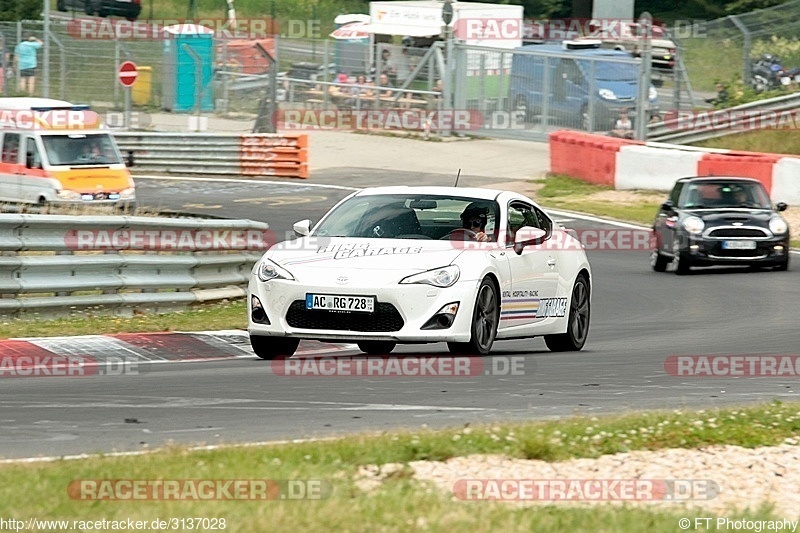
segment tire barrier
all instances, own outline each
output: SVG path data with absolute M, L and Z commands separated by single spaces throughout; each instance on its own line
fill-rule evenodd
M 114 136 L 123 155 L 133 152 L 135 164 L 131 169 L 132 173 L 162 174 L 229 176 L 308 178 L 308 134 L 222 134 L 131 132 L 115 132 Z
M 616 189 L 641 189 L 670 190 L 677 179 L 690 176 L 742 176 L 757 179 L 764 185 L 773 200 L 796 204 L 800 203 L 800 158 L 786 155 L 691 147 L 653 142 L 643 143 L 572 131 L 558 131 L 550 134 L 551 173 L 566 175 L 592 183 L 612 186 Z

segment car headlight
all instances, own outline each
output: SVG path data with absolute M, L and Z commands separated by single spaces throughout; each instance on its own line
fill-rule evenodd
M 774 234 L 783 234 L 787 232 L 788 226 L 786 222 L 783 218 L 779 217 L 772 217 L 769 222 L 769 227 L 770 231 Z
M 135 188 L 127 188 L 120 191 L 120 199 L 131 199 L 135 198 Z
M 604 88 L 602 88 L 598 90 L 598 92 L 599 96 L 604 99 L 611 100 L 616 100 L 617 98 L 615 94 L 612 90 Z
M 442 288 L 451 286 L 459 279 L 460 273 L 460 269 L 454 264 L 449 266 L 435 269 L 406 277 L 399 282 L 402 284 L 427 284 Z
M 654 100 L 658 97 L 658 93 L 656 89 L 655 88 L 651 86 L 648 91 L 648 96 L 649 100 Z
M 56 193 L 57 198 L 63 200 L 81 200 L 81 194 L 75 191 L 69 190 L 58 190 Z
M 259 279 L 264 282 L 267 282 L 274 279 L 281 279 L 292 280 L 296 279 L 288 271 L 269 259 L 264 259 L 258 268 L 257 274 Z
M 690 216 L 683 221 L 683 227 L 690 233 L 694 234 L 698 234 L 702 232 L 704 228 L 704 223 L 702 219 L 698 217 L 694 216 Z

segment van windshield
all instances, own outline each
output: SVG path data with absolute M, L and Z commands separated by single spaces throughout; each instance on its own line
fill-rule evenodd
M 108 134 L 66 134 L 62 135 L 42 135 L 42 139 L 49 163 L 55 165 L 83 166 L 103 164 L 104 165 L 121 163 L 118 153 L 111 138 Z
M 634 82 L 638 80 L 638 70 L 635 64 L 631 64 L 602 61 L 597 61 L 595 67 L 595 79 L 603 81 L 630 81 Z M 586 65 L 587 73 L 591 67 L 588 61 Z

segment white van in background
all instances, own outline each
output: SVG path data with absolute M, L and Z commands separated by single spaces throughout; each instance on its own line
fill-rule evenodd
M 133 210 L 136 205 L 135 188 L 133 180 L 113 137 L 101 122 L 99 115 L 85 106 L 77 106 L 61 100 L 25 97 L 21 98 L 0 98 L 0 201 L 27 203 L 40 205 L 57 204 L 111 205 L 124 210 Z

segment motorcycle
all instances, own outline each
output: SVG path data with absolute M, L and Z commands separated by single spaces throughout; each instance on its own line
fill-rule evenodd
M 788 70 L 782 66 L 779 58 L 770 54 L 764 54 L 753 64 L 750 84 L 757 93 L 790 85 L 794 81 L 800 82 L 800 68 Z

